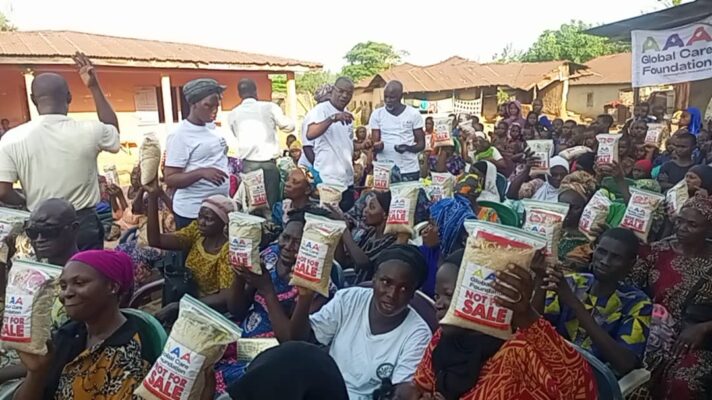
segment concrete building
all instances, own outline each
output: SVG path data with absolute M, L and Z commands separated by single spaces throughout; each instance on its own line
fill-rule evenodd
M 569 110 L 585 118 L 594 118 L 604 112 L 604 106 L 627 96 L 623 94 L 632 92 L 631 83 L 631 53 L 621 53 L 594 58 L 585 64 L 589 67 L 588 74 L 571 79 L 567 104 Z

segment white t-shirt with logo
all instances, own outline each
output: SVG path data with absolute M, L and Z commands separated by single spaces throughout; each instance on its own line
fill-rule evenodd
M 191 123 L 187 120 L 182 120 L 167 138 L 165 167 L 179 168 L 189 172 L 202 168 L 215 168 L 228 173 L 227 147 L 225 139 L 214 129 L 214 125 L 199 126 Z M 225 180 L 222 185 L 216 185 L 204 179 L 202 179 L 185 188 L 177 189 L 173 198 L 173 209 L 176 214 L 186 218 L 196 219 L 203 201 L 214 194 L 229 196 L 229 179 Z
M 407 105 L 404 111 L 398 116 L 392 114 L 383 107 L 375 110 L 370 117 L 369 125 L 371 129 L 379 129 L 384 147 L 383 151 L 377 154 L 378 161 L 390 161 L 395 163 L 399 168 L 401 173 L 405 174 L 419 172 L 420 168 L 418 160 L 418 154 L 409 152 L 399 153 L 395 150 L 395 146 L 400 145 L 415 145 L 415 140 L 413 130 L 424 128 L 424 122 L 422 117 L 416 109 Z
M 350 400 L 370 400 L 374 391 L 381 385 L 381 379 L 389 377 L 394 384 L 412 381 L 416 369 L 431 339 L 431 332 L 426 322 L 411 308 L 405 320 L 395 329 L 387 333 L 376 335 L 372 334 L 368 317 L 370 303 L 373 296 L 373 289 L 356 287 L 337 291 L 335 297 L 316 313 L 310 316 L 311 327 L 317 340 L 324 345 L 330 346 L 329 353 L 337 364 L 344 378 Z
M 348 187 L 354 185 L 353 156 L 353 124 L 344 124 L 334 121 L 322 135 L 312 141 L 314 153 L 314 168 L 318 173 L 323 183 Z M 308 115 L 310 125 L 320 123 L 334 115 L 342 112 L 333 106 L 329 100 L 317 105 Z

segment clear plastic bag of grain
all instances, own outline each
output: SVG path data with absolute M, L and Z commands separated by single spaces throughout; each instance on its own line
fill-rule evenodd
M 563 203 L 554 203 L 523 199 L 521 201 L 525 210 L 525 219 L 523 227 L 524 230 L 534 232 L 546 238 L 547 243 L 542 252 L 547 262 L 551 265 L 555 264 L 558 259 L 558 243 L 561 238 L 563 223 L 570 208 L 569 204 Z
M 456 177 L 448 172 L 443 173 L 431 172 L 431 183 L 427 190 L 428 197 L 432 203 L 439 201 L 446 198 L 452 198 L 454 195 L 454 190 Z
M 652 227 L 654 217 L 653 213 L 662 203 L 666 197 L 660 194 L 636 188 L 630 188 L 631 196 L 622 220 L 619 226 L 623 228 L 629 229 L 634 232 L 639 239 L 646 243 L 648 242 L 648 238 Z
M 205 370 L 212 370 L 215 364 L 222 356 L 228 344 L 236 342 L 241 334 L 240 328 L 220 314 L 200 301 L 188 295 L 184 295 L 179 304 L 179 314 L 162 352 L 134 394 L 145 400 L 187 400 L 200 398 L 205 386 Z
M 241 268 L 246 269 L 258 275 L 262 275 L 259 247 L 262 237 L 262 227 L 265 219 L 247 214 L 236 212 L 229 213 L 229 249 L 228 256 L 230 264 L 234 269 Z
M 107 185 L 115 185 L 120 186 L 120 183 L 118 171 L 116 165 L 111 164 L 113 165 L 108 165 L 103 168 L 104 172 L 104 176 L 107 182 Z
M 51 308 L 58 294 L 57 279 L 61 273 L 63 267 L 23 260 L 16 260 L 9 272 L 5 300 L 5 305 L 2 330 L 0 336 L 4 348 L 31 354 L 44 355 L 48 352 L 46 344 L 51 337 Z
M 340 203 L 342 199 L 342 195 L 347 189 L 346 187 L 338 185 L 326 184 L 322 183 L 317 185 L 321 207 L 325 207 L 328 205 L 338 208 Z
M 604 230 L 612 202 L 607 195 L 605 189 L 599 189 L 590 200 L 584 209 L 580 218 L 578 227 L 580 232 L 584 234 L 590 241 L 594 241 Z
M 144 139 L 139 150 L 139 163 L 141 175 L 140 180 L 142 185 L 147 185 L 154 181 L 158 178 L 158 174 L 160 167 L 161 156 L 162 156 L 160 144 L 155 134 L 149 134 Z
M 505 270 L 509 264 L 515 264 L 528 269 L 537 250 L 542 249 L 546 244 L 546 240 L 540 236 L 520 229 L 479 221 L 468 221 L 469 235 L 449 310 L 439 323 L 478 331 L 491 336 L 506 339 L 512 335 L 511 323 L 513 312 L 496 304 L 494 300 L 498 293 L 491 287 L 496 272 Z
M 527 145 L 533 153 L 533 155 L 536 159 L 533 164 L 530 173 L 531 176 L 548 174 L 549 170 L 550 159 L 553 154 L 554 148 L 554 144 L 553 140 L 528 140 Z
M 621 134 L 599 134 L 595 136 L 598 143 L 598 147 L 596 159 L 596 163 L 603 164 L 609 164 L 615 162 L 619 162 L 619 141 L 622 136 Z
M 312 290 L 328 298 L 328 290 L 335 251 L 343 233 L 347 227 L 345 222 L 333 220 L 328 218 L 306 213 L 303 235 L 289 284 Z
M 391 181 L 392 172 L 394 164 L 393 162 L 383 161 L 373 161 L 373 189 L 377 191 L 388 191 L 390 187 Z
M 414 234 L 413 228 L 414 226 L 415 214 L 419 191 L 422 187 L 419 182 L 404 182 L 391 185 L 391 200 L 389 213 L 384 233 L 396 235 L 400 233 L 409 233 L 413 238 Z
M 683 179 L 666 192 L 666 210 L 669 216 L 672 217 L 678 215 L 684 204 L 689 198 L 689 191 L 687 183 L 685 179 Z
M 257 210 L 268 209 L 269 207 L 264 178 L 264 171 L 261 169 L 247 173 L 241 174 L 242 184 L 240 185 L 245 187 L 246 200 L 246 204 L 243 204 L 247 212 L 251 213 Z
M 29 212 L 5 208 L 0 208 L 0 262 L 7 263 L 10 252 L 10 247 L 17 237 L 22 234 L 23 228 L 26 222 L 29 220 L 30 214 Z

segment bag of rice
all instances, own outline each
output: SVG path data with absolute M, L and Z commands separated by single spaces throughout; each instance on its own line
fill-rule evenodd
M 629 229 L 635 233 L 642 241 L 647 243 L 653 220 L 653 213 L 666 198 L 660 194 L 635 188 L 630 188 L 631 196 L 620 227 Z
M 435 121 L 434 133 L 433 138 L 433 147 L 436 148 L 447 146 L 454 146 L 454 142 L 451 133 L 452 120 L 448 118 L 440 118 Z
M 179 302 L 179 315 L 172 329 L 162 352 L 134 394 L 145 400 L 184 400 L 200 398 L 205 386 L 205 370 L 212 370 L 215 364 L 222 356 L 228 344 L 237 341 L 241 334 L 240 328 L 220 314 L 200 301 L 188 295 L 184 295 Z
M 115 185 L 120 186 L 120 184 L 118 172 L 116 165 L 111 164 L 113 165 L 104 166 L 104 176 L 107 182 L 107 185 Z
M 262 218 L 238 212 L 233 212 L 229 214 L 229 259 L 230 263 L 233 268 L 245 268 L 256 274 L 261 275 L 262 271 L 260 261 L 259 247 L 262 237 L 262 224 L 266 221 Z
M 269 208 L 269 207 L 264 179 L 264 171 L 261 169 L 247 173 L 241 174 L 242 184 L 246 189 L 247 205 L 246 210 L 251 213 L 257 210 Z
M 23 260 L 16 260 L 9 272 L 5 300 L 2 331 L 0 336 L 4 347 L 31 354 L 43 355 L 47 353 L 46 343 L 51 337 L 51 310 L 58 293 L 57 278 L 61 273 L 63 267 Z
M 553 152 L 554 148 L 553 140 L 527 140 L 527 145 L 537 159 L 533 164 L 531 169 L 530 176 L 546 174 L 549 172 L 549 162 Z
M 582 155 L 587 153 L 591 153 L 594 151 L 588 147 L 584 146 L 576 146 L 569 148 L 565 149 L 559 152 L 559 157 L 560 156 L 569 161 L 575 160 Z
M 144 140 L 139 150 L 139 162 L 141 174 L 140 180 L 142 185 L 147 185 L 157 179 L 160 167 L 161 155 L 162 155 L 159 142 L 155 135 L 148 135 Z
M 447 172 L 443 173 L 431 172 L 431 182 L 427 193 L 432 204 L 445 198 L 452 198 L 454 194 L 455 176 Z
M 413 231 L 418 194 L 421 187 L 420 182 L 404 182 L 391 185 L 391 200 L 389 213 L 384 233 L 389 234 L 409 233 L 413 238 L 414 234 Z
M 529 269 L 536 251 L 546 246 L 546 240 L 540 236 L 515 228 L 503 229 L 503 226 L 480 221 L 472 221 L 473 232 L 468 238 L 462 263 L 458 275 L 456 286 L 449 309 L 440 323 L 478 331 L 491 336 L 506 339 L 512 335 L 511 321 L 513 314 L 511 310 L 501 307 L 493 301 L 498 293 L 490 286 L 495 278 L 495 272 L 505 270 L 510 263 Z
M 30 213 L 23 211 L 0 207 L 0 263 L 7 263 L 10 251 L 9 244 L 15 238 L 22 233 L 25 222 L 29 219 Z
M 678 183 L 668 190 L 666 194 L 666 209 L 669 216 L 676 216 L 680 211 L 685 202 L 689 199 L 689 194 L 687 182 L 684 178 Z
M 618 143 L 622 135 L 618 134 L 599 134 L 595 136 L 598 143 L 598 149 L 596 159 L 596 163 L 604 164 L 608 164 L 619 161 L 619 156 Z
M 317 185 L 318 193 L 319 191 L 320 205 L 321 207 L 325 207 L 328 205 L 338 208 L 340 203 L 342 199 L 342 195 L 347 189 L 346 187 L 335 185 L 321 183 Z
M 605 228 L 606 220 L 608 216 L 610 207 L 612 203 L 603 189 L 596 192 L 584 209 L 580 218 L 578 228 L 589 240 L 594 241 L 597 237 Z
M 647 123 L 648 129 L 644 141 L 645 144 L 653 145 L 659 148 L 661 145 L 663 134 L 667 129 L 667 125 L 660 123 Z
M 546 238 L 547 242 L 546 247 L 542 250 L 547 262 L 552 265 L 558 260 L 558 243 L 561 237 L 563 222 L 569 210 L 569 204 L 563 203 L 553 203 L 536 201 L 534 200 L 525 199 L 521 200 L 525 210 L 525 219 L 523 227 L 524 230 L 536 232 Z
M 236 357 L 238 361 L 249 363 L 262 352 L 279 345 L 277 338 L 240 338 L 237 343 L 237 353 Z
M 307 213 L 305 217 L 306 222 L 296 261 L 289 284 L 312 290 L 328 298 L 328 291 L 334 254 L 344 232 L 347 227 L 345 222 L 332 220 L 328 218 Z
M 377 191 L 388 191 L 390 187 L 392 171 L 395 163 L 388 161 L 373 161 L 373 189 Z

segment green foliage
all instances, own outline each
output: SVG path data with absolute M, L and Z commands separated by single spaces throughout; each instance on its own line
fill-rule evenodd
M 511 43 L 509 43 L 502 49 L 501 53 L 497 53 L 493 55 L 492 60 L 496 63 L 503 63 L 516 62 L 521 61 L 523 55 L 523 51 L 514 49 Z
M 356 44 L 344 57 L 347 62 L 340 73 L 350 78 L 355 82 L 383 71 L 401 62 L 402 58 L 408 55 L 408 52 L 395 50 L 393 46 L 383 43 L 369 41 Z
M 285 74 L 272 74 L 268 76 L 272 83 L 272 93 L 286 93 L 287 78 Z
M 501 88 L 498 88 L 497 95 L 497 105 L 502 104 L 508 102 L 510 99 L 510 94 L 505 91 Z
M 317 88 L 326 83 L 333 83 L 336 79 L 336 75 L 328 71 L 315 71 L 296 75 L 296 89 L 298 93 L 302 93 L 313 94 Z M 286 89 L 287 81 L 286 74 L 274 74 L 269 76 L 272 83 L 272 93 L 286 93 Z
M 8 19 L 4 14 L 0 12 L 0 31 L 15 31 L 18 29 L 13 25 L 12 25 Z
M 630 44 L 619 42 L 613 42 L 606 38 L 594 36 L 583 33 L 583 31 L 592 27 L 580 21 L 571 21 L 571 24 L 563 24 L 559 30 L 547 30 L 542 33 L 534 44 L 521 56 L 521 61 L 530 62 L 561 60 L 569 60 L 578 63 L 584 63 L 598 56 L 630 51 Z

